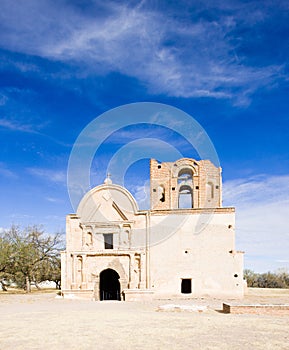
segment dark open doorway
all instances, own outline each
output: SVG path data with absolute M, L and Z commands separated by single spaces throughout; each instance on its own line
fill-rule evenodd
M 181 286 L 181 293 L 186 294 L 190 294 L 192 292 L 191 283 L 191 279 L 182 279 Z
M 100 300 L 121 300 L 120 295 L 120 284 L 119 279 L 120 277 L 116 271 L 111 269 L 105 269 L 107 270 L 103 270 L 100 274 Z

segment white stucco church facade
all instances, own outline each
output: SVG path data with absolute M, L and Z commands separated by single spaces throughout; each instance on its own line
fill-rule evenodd
M 180 298 L 208 296 L 241 298 L 243 294 L 243 252 L 235 251 L 235 209 L 232 207 L 222 208 L 222 191 L 221 168 L 216 167 L 208 160 L 198 160 L 183 158 L 173 162 L 159 162 L 151 158 L 150 165 L 150 210 L 139 210 L 135 199 L 124 187 L 114 184 L 108 177 L 104 183 L 90 190 L 82 199 L 75 214 L 68 215 L 66 221 L 66 250 L 62 252 L 61 262 L 62 282 L 62 296 L 86 297 L 95 300 L 139 300 L 155 298 Z

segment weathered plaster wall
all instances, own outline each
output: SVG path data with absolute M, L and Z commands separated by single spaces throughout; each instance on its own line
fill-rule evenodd
M 151 288 L 161 295 L 181 295 L 181 279 L 192 279 L 192 291 L 191 296 L 200 296 L 209 295 L 213 296 L 228 295 L 243 296 L 243 254 L 235 251 L 235 235 L 234 231 L 235 219 L 233 207 L 230 211 L 226 208 L 225 210 L 221 209 L 210 215 L 208 225 L 200 232 L 196 232 L 196 228 L 201 218 L 201 214 L 178 214 L 178 219 L 182 216 L 184 221 L 180 221 L 180 226 L 174 234 L 169 237 L 160 244 L 151 247 L 150 252 L 150 278 Z M 159 213 L 156 215 L 151 215 L 152 236 L 160 230 L 166 230 L 166 227 L 158 223 L 163 221 L 164 216 Z
M 66 226 L 66 251 L 62 253 L 62 294 L 73 294 L 99 299 L 99 276 L 103 270 L 112 269 L 118 274 L 121 288 L 130 300 L 151 297 L 167 297 L 220 296 L 241 297 L 243 293 L 243 253 L 235 251 L 235 208 L 221 208 L 221 168 L 217 168 L 209 161 L 199 161 L 185 158 L 171 163 L 161 163 L 151 159 L 151 211 L 139 211 L 135 200 L 127 190 L 120 186 L 107 182 L 103 185 L 95 187 L 83 197 L 76 214 L 67 215 Z M 179 209 L 179 192 L 184 187 L 191 195 L 193 208 Z M 190 293 L 181 293 L 182 279 L 189 280 L 191 288 Z M 106 249 L 107 234 L 112 235 L 113 249 Z

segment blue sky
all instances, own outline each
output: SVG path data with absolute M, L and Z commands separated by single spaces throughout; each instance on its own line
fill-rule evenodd
M 67 191 L 66 175 L 69 156 L 76 138 L 86 125 L 102 113 L 124 104 L 147 101 L 172 105 L 193 116 L 207 132 L 215 146 L 223 169 L 224 193 L 224 205 L 234 205 L 237 209 L 237 248 L 246 251 L 245 266 L 258 271 L 274 270 L 289 266 L 289 107 L 288 99 L 289 77 L 289 1 L 150 1 L 26 0 L 0 0 L 0 158 L 1 214 L 0 227 L 7 228 L 13 223 L 23 225 L 41 223 L 50 231 L 65 229 L 65 215 L 73 211 Z M 138 128 L 129 127 L 107 140 L 95 159 L 92 171 L 92 183 L 97 184 L 105 176 L 100 167 L 122 145 L 147 135 L 179 147 L 185 147 L 176 134 L 164 129 L 140 125 Z M 149 174 L 142 169 L 147 164 L 145 160 L 130 166 L 126 176 L 126 185 L 139 200 L 144 198 L 143 188 Z M 183 152 L 187 156 L 192 155 L 188 146 Z

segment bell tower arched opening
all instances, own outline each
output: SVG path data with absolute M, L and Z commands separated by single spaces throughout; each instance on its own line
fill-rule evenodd
M 177 182 L 178 184 L 178 208 L 181 209 L 186 209 L 193 208 L 193 171 L 189 168 L 184 168 L 179 171 L 178 176 Z
M 183 187 L 180 187 L 179 191 L 178 208 L 181 209 L 188 209 L 193 208 L 193 195 L 192 190 L 190 187 L 186 186 L 181 186 Z

